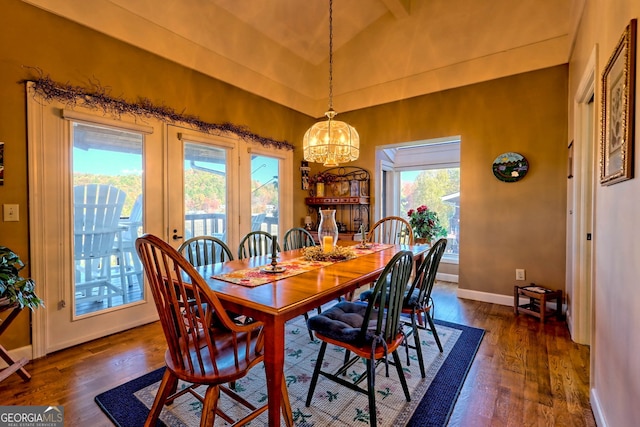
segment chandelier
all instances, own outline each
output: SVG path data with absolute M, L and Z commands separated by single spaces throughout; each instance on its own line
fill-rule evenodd
M 329 95 L 328 110 L 325 114 L 328 120 L 316 123 L 305 133 L 303 140 L 304 159 L 307 161 L 321 163 L 325 166 L 336 166 L 340 163 L 356 160 L 359 156 L 359 136 L 355 128 L 344 122 L 333 119 L 338 114 L 333 108 L 333 34 L 332 8 L 333 0 L 329 0 Z

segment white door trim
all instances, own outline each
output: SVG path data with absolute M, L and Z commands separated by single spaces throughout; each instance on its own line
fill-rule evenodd
M 566 258 L 573 261 L 566 267 L 570 275 L 570 282 L 568 287 L 570 291 L 567 321 L 572 338 L 577 343 L 590 344 L 593 320 L 592 306 L 593 308 L 592 293 L 594 282 L 594 262 L 595 252 L 593 228 L 595 212 L 595 177 L 597 177 L 596 134 L 595 92 L 597 44 L 592 52 L 576 92 L 574 107 L 574 176 L 572 184 L 573 206 L 568 207 L 574 213 L 570 216 L 571 230 L 570 255 Z M 589 233 L 593 240 L 586 240 Z
M 32 84 L 27 84 L 29 196 L 30 268 L 39 293 L 47 308 L 34 311 L 32 330 L 32 348 L 33 358 L 38 358 L 54 351 L 157 320 L 157 313 L 147 288 L 144 300 L 114 310 L 106 310 L 102 315 L 73 319 L 73 297 L 73 261 L 71 189 L 70 121 L 62 116 L 63 105 L 57 102 L 45 102 L 36 94 Z M 112 125 L 117 126 L 124 122 L 113 120 Z

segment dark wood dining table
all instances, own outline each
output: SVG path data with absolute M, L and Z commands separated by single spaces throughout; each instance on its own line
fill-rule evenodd
M 285 323 L 289 320 L 355 290 L 360 286 L 370 283 L 376 279 L 390 260 L 400 250 L 411 250 L 418 259 L 429 249 L 426 245 L 408 246 L 404 245 L 393 245 L 385 249 L 349 260 L 343 261 L 258 286 L 250 287 L 213 278 L 212 276 L 270 264 L 271 256 L 260 256 L 200 267 L 199 271 L 227 309 L 263 322 L 265 339 L 264 361 L 268 392 L 268 411 L 269 427 L 280 426 L 280 410 L 282 402 L 280 390 L 283 378 L 285 343 Z M 302 249 L 278 253 L 278 261 L 284 261 L 303 256 Z M 340 245 L 357 244 L 358 242 L 339 241 Z M 290 412 L 284 416 L 291 416 Z

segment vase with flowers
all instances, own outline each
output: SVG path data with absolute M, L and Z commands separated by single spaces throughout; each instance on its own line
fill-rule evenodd
M 430 209 L 426 205 L 422 205 L 414 209 L 410 209 L 407 213 L 409 221 L 414 233 L 414 237 L 418 243 L 423 242 L 431 244 L 430 243 L 441 237 L 445 237 L 447 233 L 446 229 L 440 224 L 440 221 L 436 212 Z

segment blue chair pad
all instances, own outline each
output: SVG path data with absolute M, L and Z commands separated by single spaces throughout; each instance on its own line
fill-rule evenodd
M 358 345 L 371 342 L 375 336 L 376 322 L 375 320 L 370 321 L 367 333 L 365 337 L 360 336 L 367 305 L 359 302 L 353 302 L 343 301 L 324 311 L 320 314 L 312 317 L 308 320 L 307 324 L 310 329 L 320 334 L 332 339 L 343 342 Z M 371 316 L 372 320 L 376 318 L 375 309 Z

